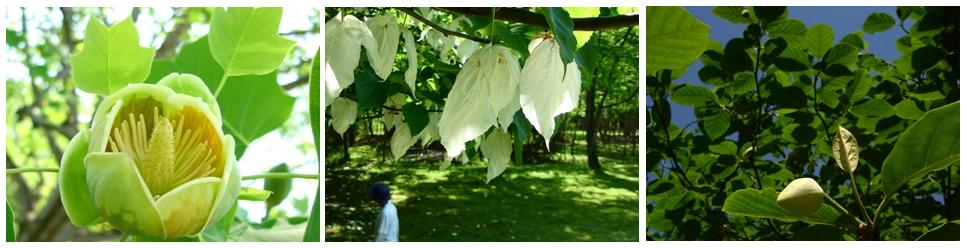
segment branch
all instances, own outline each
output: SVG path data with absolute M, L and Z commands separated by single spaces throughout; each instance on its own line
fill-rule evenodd
M 282 86 L 283 90 L 287 91 L 306 84 L 308 83 L 308 77 L 306 76 L 302 76 L 304 77 L 299 77 L 297 80 L 286 84 Z
M 183 36 L 191 26 L 191 22 L 187 18 L 187 13 L 188 9 L 184 9 L 184 12 L 177 18 L 176 23 L 172 31 L 167 34 L 163 43 L 161 47 L 157 50 L 155 58 L 162 58 L 171 56 L 175 49 L 182 42 L 181 36 Z
M 587 18 L 573 18 L 574 27 L 573 31 L 592 31 L 615 28 L 637 26 L 639 23 L 639 17 L 636 13 L 635 15 L 625 15 Z M 523 8 L 501 8 L 494 14 L 496 19 L 546 28 L 549 28 L 547 21 L 542 14 L 529 11 Z M 449 7 L 447 8 L 439 8 L 449 12 L 491 19 L 491 8 L 487 7 L 457 8 Z
M 489 39 L 487 39 L 458 32 L 446 29 L 418 14 L 411 8 L 396 8 L 399 10 L 407 14 L 435 29 L 447 35 L 451 35 L 475 41 L 486 44 L 491 43 Z M 489 10 L 487 16 L 490 17 Z

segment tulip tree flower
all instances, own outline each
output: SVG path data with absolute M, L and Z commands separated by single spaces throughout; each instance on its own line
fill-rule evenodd
M 156 84 L 130 84 L 106 97 L 95 112 L 92 128 L 82 131 L 72 139 L 64 155 L 59 175 L 61 198 L 70 220 L 77 226 L 87 226 L 106 221 L 126 234 L 162 238 L 193 237 L 227 213 L 237 199 L 240 186 L 240 178 L 234 151 L 234 138 L 222 133 L 222 122 L 219 106 L 203 81 L 194 75 L 172 73 Z
M 822 189 L 814 179 L 810 178 L 800 178 L 794 180 L 784 188 L 782 192 L 778 195 L 777 200 L 780 206 L 792 212 L 803 214 L 808 214 L 814 212 L 820 208 L 824 201 L 825 195 Z

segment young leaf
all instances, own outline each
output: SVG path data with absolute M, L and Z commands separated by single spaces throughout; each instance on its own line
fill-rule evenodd
M 838 167 L 849 173 L 855 171 L 858 164 L 859 156 L 859 148 L 855 137 L 846 129 L 840 126 L 832 144 L 832 152 L 835 160 Z
M 901 135 L 895 146 L 883 163 L 881 176 L 884 190 L 890 194 L 895 192 L 907 182 L 921 177 L 933 171 L 942 169 L 959 161 L 959 101 L 929 111 L 905 131 Z
M 665 7 L 647 6 L 646 11 L 646 54 L 646 75 L 654 75 L 660 69 L 674 69 L 683 68 L 689 65 L 705 51 L 709 36 L 709 26 L 699 21 L 683 8 L 679 7 Z
M 887 30 L 893 26 L 895 22 L 891 15 L 884 13 L 873 13 L 867 17 L 863 25 L 863 31 L 869 34 L 880 32 Z
M 788 222 L 801 221 L 812 224 L 817 224 L 838 225 L 837 219 L 842 215 L 832 207 L 825 204 L 821 205 L 816 211 L 806 214 L 792 212 L 780 206 L 776 199 L 778 194 L 774 190 L 770 189 L 759 190 L 753 189 L 741 189 L 731 194 L 725 201 L 722 211 L 732 215 L 762 218 L 770 218 Z
M 265 201 L 273 192 L 260 189 L 253 188 L 247 187 L 241 187 L 238 197 L 239 197 L 239 200 L 254 201 Z
M 224 70 L 227 76 L 248 75 L 261 75 L 269 73 L 277 69 L 291 49 L 295 46 L 295 42 L 278 36 L 278 29 L 282 15 L 282 8 L 230 8 L 226 11 L 222 8 L 215 8 L 210 24 L 209 43 L 212 54 L 214 58 Z M 214 95 L 219 96 L 218 89 Z
M 217 97 L 218 106 L 232 106 L 221 109 L 224 122 L 224 127 L 236 140 L 236 156 L 240 158 L 249 144 L 256 139 L 282 125 L 289 118 L 296 98 L 287 95 L 276 81 L 276 72 L 266 74 L 230 77 L 226 83 L 222 94 Z
M 103 95 L 108 95 L 130 83 L 141 83 L 147 78 L 151 70 L 154 49 L 139 46 L 138 32 L 132 20 L 128 18 L 109 28 L 92 16 L 88 21 L 85 33 L 84 49 L 78 53 L 70 57 L 74 79 L 79 89 L 92 93 Z

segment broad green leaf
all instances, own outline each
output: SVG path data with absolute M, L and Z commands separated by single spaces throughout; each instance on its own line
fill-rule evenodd
M 262 75 L 251 75 L 230 77 L 225 84 L 223 91 L 216 99 L 221 107 L 224 127 L 236 140 L 236 156 L 240 158 L 249 144 L 256 139 L 282 125 L 289 118 L 296 98 L 287 95 L 276 81 L 276 72 Z
M 282 15 L 282 8 L 268 7 L 266 8 L 229 8 L 226 12 L 225 8 L 215 8 L 211 20 L 209 38 L 209 44 L 213 57 L 224 70 L 227 76 L 250 75 L 261 75 L 269 73 L 277 69 L 291 49 L 295 46 L 295 42 L 278 36 L 278 29 Z M 220 92 L 216 91 L 214 95 L 218 96 Z
M 911 64 L 914 70 L 918 71 L 924 71 L 932 67 L 939 62 L 944 59 L 945 54 L 944 50 L 934 46 L 924 46 L 913 51 Z
M 848 44 L 853 46 L 858 49 L 865 49 L 867 46 L 866 42 L 863 39 L 863 33 L 861 32 L 856 32 L 845 35 L 840 41 L 840 43 Z
M 153 61 L 151 67 L 151 71 L 149 75 L 145 80 L 146 83 L 156 83 L 166 76 L 171 73 L 177 72 L 177 66 L 172 59 L 161 59 Z
M 780 54 L 775 58 L 774 63 L 780 70 L 790 72 L 804 71 L 810 68 L 810 61 L 806 52 L 799 48 L 789 47 Z
M 221 79 L 224 74 L 224 70 L 219 65 L 212 56 L 209 45 L 207 35 L 193 42 L 182 47 L 174 61 L 176 72 L 183 73 L 189 73 L 197 76 L 201 78 L 211 92 L 215 92 Z
M 554 34 L 555 40 L 558 44 L 560 48 L 560 57 L 564 64 L 568 64 L 573 61 L 577 50 L 577 43 L 575 35 L 573 31 L 573 22 L 567 11 L 559 7 L 548 7 L 541 10 L 551 30 Z
M 317 160 L 320 155 L 319 151 L 320 121 L 320 92 L 319 94 L 320 86 L 320 66 L 319 62 L 321 62 L 320 57 L 320 50 L 317 50 L 317 53 L 314 58 L 311 65 L 311 71 L 309 75 L 309 90 L 310 116 L 315 146 L 317 154 Z
M 646 11 L 646 34 L 645 38 L 646 46 L 646 75 L 654 75 L 660 69 L 677 69 L 687 67 L 706 50 L 706 46 L 709 38 L 709 26 L 699 21 L 683 8 L 679 7 L 669 7 L 647 6 Z
M 563 7 L 568 13 L 571 18 L 583 18 L 598 17 L 600 14 L 600 7 Z M 574 31 L 574 35 L 576 39 L 576 47 L 581 48 L 591 37 L 594 31 Z
M 731 155 L 736 153 L 737 151 L 737 146 L 733 141 L 727 140 L 723 140 L 723 141 L 717 144 L 709 146 L 709 150 L 715 153 L 725 155 Z
M 528 45 L 528 41 L 525 35 L 520 28 L 515 28 L 516 26 L 507 24 L 500 22 L 495 22 L 494 28 L 496 29 L 496 34 L 504 43 L 507 47 L 512 49 L 520 54 L 523 59 L 525 59 L 529 56 Z
M 267 191 L 274 192 L 265 200 L 266 204 L 266 212 L 269 213 L 273 207 L 279 205 L 288 195 L 292 189 L 292 178 L 266 178 L 263 184 L 263 189 Z M 289 166 L 283 163 L 271 168 L 268 172 L 272 173 L 289 173 L 290 171 Z
M 750 14 L 748 10 L 745 9 L 745 7 L 735 6 L 717 6 L 712 9 L 712 13 L 719 17 L 728 21 L 732 23 L 739 24 L 745 24 L 752 23 L 752 21 L 749 17 Z
M 231 229 L 231 225 L 234 220 L 238 205 L 237 201 L 234 202 L 230 210 L 223 216 L 221 218 L 210 224 L 204 229 L 200 236 L 203 241 L 210 242 L 214 241 L 217 242 L 223 242 L 229 239 Z
M 883 99 L 875 98 L 851 107 L 850 112 L 859 116 L 877 118 L 886 117 L 890 116 L 894 114 L 893 106 L 884 100 Z
M 708 101 L 716 101 L 717 97 L 707 88 L 700 86 L 688 85 L 684 85 L 678 89 L 673 92 L 671 97 L 674 102 L 684 105 L 697 106 L 703 106 Z
M 842 43 L 839 43 L 832 48 L 823 60 L 829 65 L 836 64 L 840 64 L 849 65 L 856 62 L 857 56 L 857 49 L 851 45 Z
M 909 181 L 919 178 L 933 171 L 941 169 L 959 161 L 959 101 L 929 111 L 902 133 L 892 150 L 883 163 L 882 168 L 882 182 L 884 190 L 889 195 L 896 191 Z
M 810 54 L 817 58 L 822 58 L 825 53 L 832 47 L 832 43 L 835 35 L 833 29 L 829 26 L 825 24 L 818 24 L 808 29 L 806 36 L 805 44 Z
M 269 197 L 273 192 L 265 190 L 247 187 L 241 187 L 238 197 L 239 197 L 239 200 L 254 201 L 264 201 L 269 198 Z
M 837 225 L 837 219 L 842 215 L 829 205 L 824 204 L 817 210 L 809 214 L 802 214 L 789 211 L 780 206 L 776 200 L 778 195 L 773 189 L 756 190 L 754 189 L 741 189 L 731 194 L 725 201 L 722 211 L 732 215 L 762 218 L 768 218 L 790 222 L 801 221 L 812 224 L 816 224 Z
M 410 129 L 411 135 L 415 136 L 421 132 L 426 127 L 429 122 L 429 118 L 428 111 L 422 105 L 417 102 L 411 102 L 404 105 L 402 109 L 402 112 L 406 122 Z
M 319 200 L 320 198 L 319 187 L 317 187 L 317 192 L 311 208 L 311 212 L 310 217 L 306 225 L 306 228 L 303 237 L 303 242 L 319 242 L 321 237 L 319 228 L 320 224 L 320 215 Z
M 355 76 L 355 86 L 359 108 L 363 108 L 382 107 L 389 97 L 387 90 L 386 84 L 381 83 L 374 70 L 368 65 L 363 65 L 361 70 L 358 70 Z M 326 99 L 327 105 L 333 103 L 338 96 Z
M 922 235 L 915 240 L 917 241 L 960 241 L 959 220 L 945 223 L 939 226 L 933 228 Z
M 838 167 L 848 173 L 851 173 L 856 170 L 859 160 L 859 147 L 855 138 L 848 130 L 840 126 L 835 137 L 832 142 L 832 153 Z
M 524 144 L 527 140 L 530 131 L 532 127 L 525 117 L 521 111 L 517 111 L 514 116 L 513 128 L 514 140 L 514 159 L 516 165 L 523 165 L 523 148 Z
M 754 75 L 750 72 L 740 72 L 734 76 L 733 82 L 734 88 L 734 94 L 743 94 L 751 91 L 755 89 L 755 79 Z
M 780 37 L 785 39 L 788 43 L 790 48 L 799 47 L 802 41 L 805 37 L 807 33 L 807 28 L 801 21 L 793 19 L 787 19 L 770 23 L 767 27 L 766 30 L 771 37 Z
M 10 202 L 5 202 L 6 208 L 6 212 L 5 216 L 6 220 L 6 242 L 16 242 L 16 234 L 15 229 L 16 221 L 16 217 L 9 203 Z
M 787 7 L 779 6 L 757 6 L 752 8 L 752 15 L 756 17 L 757 20 L 761 21 L 765 24 L 775 21 L 783 19 L 788 15 Z
M 873 13 L 867 17 L 863 25 L 863 31 L 869 34 L 885 31 L 892 27 L 895 23 L 895 21 L 891 15 L 884 13 Z
M 906 99 L 898 103 L 895 107 L 896 111 L 896 115 L 901 118 L 906 119 L 915 120 L 921 117 L 925 113 L 917 106 L 916 102 L 910 99 Z
M 79 89 L 92 93 L 102 95 L 108 95 L 131 83 L 143 83 L 150 73 L 154 54 L 154 49 L 140 46 L 137 30 L 132 20 L 128 18 L 109 28 L 93 17 L 89 18 L 85 33 L 84 49 L 70 58 L 74 79 Z
M 715 140 L 722 136 L 728 129 L 732 121 L 728 113 L 721 111 L 714 115 L 703 118 L 705 119 L 702 121 L 705 132 L 711 140 Z
M 847 93 L 850 97 L 850 102 L 854 103 L 864 98 L 872 87 L 873 79 L 867 76 L 867 71 L 862 69 L 858 69 L 853 72 L 853 79 L 849 83 L 847 87 Z
M 926 102 L 944 99 L 945 98 L 943 94 L 942 94 L 938 91 L 929 91 L 931 92 L 919 93 L 908 93 L 908 95 L 912 97 Z

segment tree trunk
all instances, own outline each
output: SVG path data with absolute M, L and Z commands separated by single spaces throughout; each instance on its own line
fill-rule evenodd
M 586 98 L 585 116 L 587 121 L 586 124 L 586 132 L 587 150 L 588 164 L 589 168 L 595 171 L 595 173 L 603 173 L 598 157 L 597 140 L 597 121 L 595 117 L 596 108 L 595 106 L 596 78 L 591 80 L 591 83 Z

